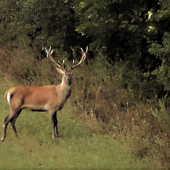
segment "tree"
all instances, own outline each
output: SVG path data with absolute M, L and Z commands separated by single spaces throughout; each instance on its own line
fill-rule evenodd
M 81 18 L 80 23 L 76 30 L 80 33 L 92 38 L 92 44 L 91 42 L 92 49 L 97 50 L 103 48 L 103 52 L 105 50 L 106 54 L 112 58 L 118 60 L 126 58 L 129 60 L 129 56 L 133 60 L 134 60 L 134 56 L 138 55 L 139 59 L 135 58 L 135 60 L 140 61 L 140 58 L 148 52 L 145 49 L 147 42 L 147 37 L 150 36 L 147 31 L 148 29 L 148 12 L 151 10 L 155 10 L 159 7 L 157 6 L 158 0 L 141 1 L 129 0 L 101 0 L 100 2 L 96 0 L 83 0 L 85 1 L 76 0 L 77 5 L 75 9 L 77 13 Z M 135 64 L 140 63 L 139 61 Z
M 48 46 L 52 46 L 56 48 L 60 48 L 67 51 L 71 51 L 71 47 L 77 46 L 79 42 L 79 34 L 75 32 L 75 28 L 76 22 L 75 13 L 72 6 L 72 1 L 66 1 L 60 0 L 56 1 L 54 0 L 49 2 L 45 0 L 40 1 L 36 0 L 32 1 L 13 1 L 15 0 L 6 1 L 2 0 L 0 5 L 1 13 L 0 23 L 1 23 L 0 29 L 1 33 L 1 43 L 5 43 L 9 42 L 10 44 L 14 43 L 16 47 L 19 44 L 26 44 L 26 46 L 35 46 L 41 47 Z
M 157 31 L 158 33 L 159 31 L 159 37 L 155 38 L 157 39 L 152 39 L 152 42 L 150 42 L 150 47 L 148 50 L 149 53 L 155 56 L 160 60 L 160 65 L 151 73 L 157 77 L 157 82 L 160 84 L 162 84 L 166 93 L 169 92 L 170 82 L 170 67 L 169 69 L 170 61 L 170 19 L 170 2 L 167 0 L 160 0 L 159 2 L 160 6 L 160 10 L 157 11 L 153 16 L 152 22 L 156 23 L 152 29 Z

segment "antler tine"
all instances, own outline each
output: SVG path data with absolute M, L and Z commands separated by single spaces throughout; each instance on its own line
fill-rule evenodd
M 88 51 L 88 45 L 86 48 L 86 54 Z
M 84 52 L 82 48 L 80 48 L 82 52 L 82 57 L 80 61 L 75 65 L 72 66 L 72 69 L 76 67 L 82 63 L 86 58 L 86 55 L 88 51 L 88 45 L 86 48 L 86 52 Z
M 45 46 L 45 50 L 47 54 L 47 58 L 51 60 L 58 68 L 62 68 L 61 65 L 60 65 L 54 61 L 54 60 L 51 55 L 52 55 L 52 54 L 54 50 L 51 50 L 51 45 L 48 51 L 46 47 Z

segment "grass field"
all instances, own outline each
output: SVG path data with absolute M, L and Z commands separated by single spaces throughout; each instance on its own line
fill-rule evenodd
M 152 161 L 146 161 L 134 159 L 130 148 L 126 144 L 122 145 L 120 144 L 111 137 L 107 135 L 101 134 L 97 132 L 96 133 L 73 119 L 67 114 L 59 114 L 59 131 L 62 137 L 54 140 L 51 139 L 51 127 L 49 127 L 50 123 L 47 119 L 48 116 L 44 114 L 39 116 L 39 113 L 28 113 L 24 112 L 18 119 L 16 126 L 17 126 L 19 135 L 19 139 L 16 139 L 13 132 L 11 127 L 9 125 L 6 141 L 1 143 L 0 148 L 1 153 L 0 156 L 0 164 L 2 169 L 36 169 L 40 168 L 47 169 L 111 169 L 134 169 L 153 168 L 154 164 L 152 164 Z M 2 120 L 2 114 L 1 117 Z
M 91 118 L 86 119 L 86 122 L 79 118 L 80 116 L 70 112 L 69 100 L 65 105 L 62 111 L 58 112 L 58 120 L 59 124 L 58 126 L 61 137 L 54 140 L 51 139 L 51 125 L 48 113 L 43 113 L 23 111 L 16 122 L 16 127 L 18 131 L 19 139 L 16 138 L 10 124 L 8 126 L 6 141 L 0 143 L 0 169 L 50 169 L 136 169 L 160 169 L 165 168 L 156 156 L 141 158 L 139 159 L 134 153 L 135 147 L 133 146 L 134 142 L 134 139 L 129 137 L 122 142 L 110 134 L 104 134 L 101 130 L 101 124 L 97 122 L 93 121 L 95 128 L 90 128 L 87 122 Z M 5 83 L 1 85 L 0 94 L 0 122 L 3 126 L 3 121 L 8 113 L 9 109 L 8 103 L 3 98 L 3 94 L 12 84 L 8 83 L 8 87 Z M 2 134 L 3 129 L 1 125 L 0 134 Z

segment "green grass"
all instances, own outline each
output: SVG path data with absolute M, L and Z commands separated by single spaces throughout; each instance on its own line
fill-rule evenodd
M 97 125 L 99 130 L 90 128 L 80 119 L 75 119 L 76 115 L 74 113 L 70 113 L 71 106 L 68 100 L 65 105 L 62 111 L 58 112 L 58 126 L 61 137 L 54 140 L 51 139 L 51 125 L 48 113 L 22 111 L 16 122 L 16 127 L 18 131 L 19 139 L 16 138 L 10 124 L 8 126 L 6 141 L 0 143 L 0 169 L 49 169 L 120 169 L 162 169 L 161 162 L 157 157 L 151 157 L 139 158 L 134 154 L 134 150 L 137 144 L 135 144 L 134 139 L 129 136 L 128 139 L 122 142 L 113 136 L 106 134 L 100 132 L 101 124 Z M 8 103 L 3 98 L 3 94 L 12 84 L 1 86 L 0 93 L 0 121 L 3 126 L 3 121 L 9 111 Z M 1 125 L 0 133 L 2 136 L 2 127 Z
M 0 164 L 2 169 L 24 169 L 22 168 L 30 169 L 37 168 L 51 169 L 55 168 L 56 169 L 107 169 L 135 169 L 148 168 L 147 164 L 139 160 L 133 159 L 131 153 L 127 152 L 129 151 L 111 138 L 111 137 L 98 134 L 90 135 L 86 134 L 81 136 L 77 138 L 76 135 L 69 137 L 65 137 L 58 139 L 54 140 L 50 139 L 48 134 L 45 140 L 43 139 L 45 134 L 41 133 L 37 133 L 34 137 L 33 134 L 28 135 L 21 133 L 19 139 L 14 138 L 14 136 L 8 133 L 8 137 L 5 142 L 1 143 L 0 148 L 1 152 L 0 159 Z M 82 127 L 78 124 L 79 128 Z
M 101 134 L 93 131 L 80 122 L 72 119 L 71 115 L 63 113 L 58 113 L 59 121 L 59 132 L 62 137 L 54 140 L 51 139 L 51 130 L 50 123 L 47 113 L 40 113 L 28 112 L 24 111 L 17 120 L 16 124 L 17 130 L 18 128 L 19 139 L 16 138 L 9 123 L 6 141 L 0 144 L 0 164 L 1 169 L 36 169 L 40 168 L 47 169 L 134 169 L 153 168 L 154 164 L 152 164 L 152 161 L 145 161 L 137 159 L 134 159 L 132 154 L 129 148 L 126 144 L 123 145 L 118 142 L 108 135 Z M 1 119 L 7 115 L 3 113 L 0 117 Z

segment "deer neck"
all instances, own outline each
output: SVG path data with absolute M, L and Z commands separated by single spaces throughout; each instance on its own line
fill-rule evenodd
M 65 81 L 64 77 L 62 80 L 61 87 L 61 95 L 63 100 L 65 100 L 70 96 L 72 87 L 70 82 L 69 84 L 67 81 Z

